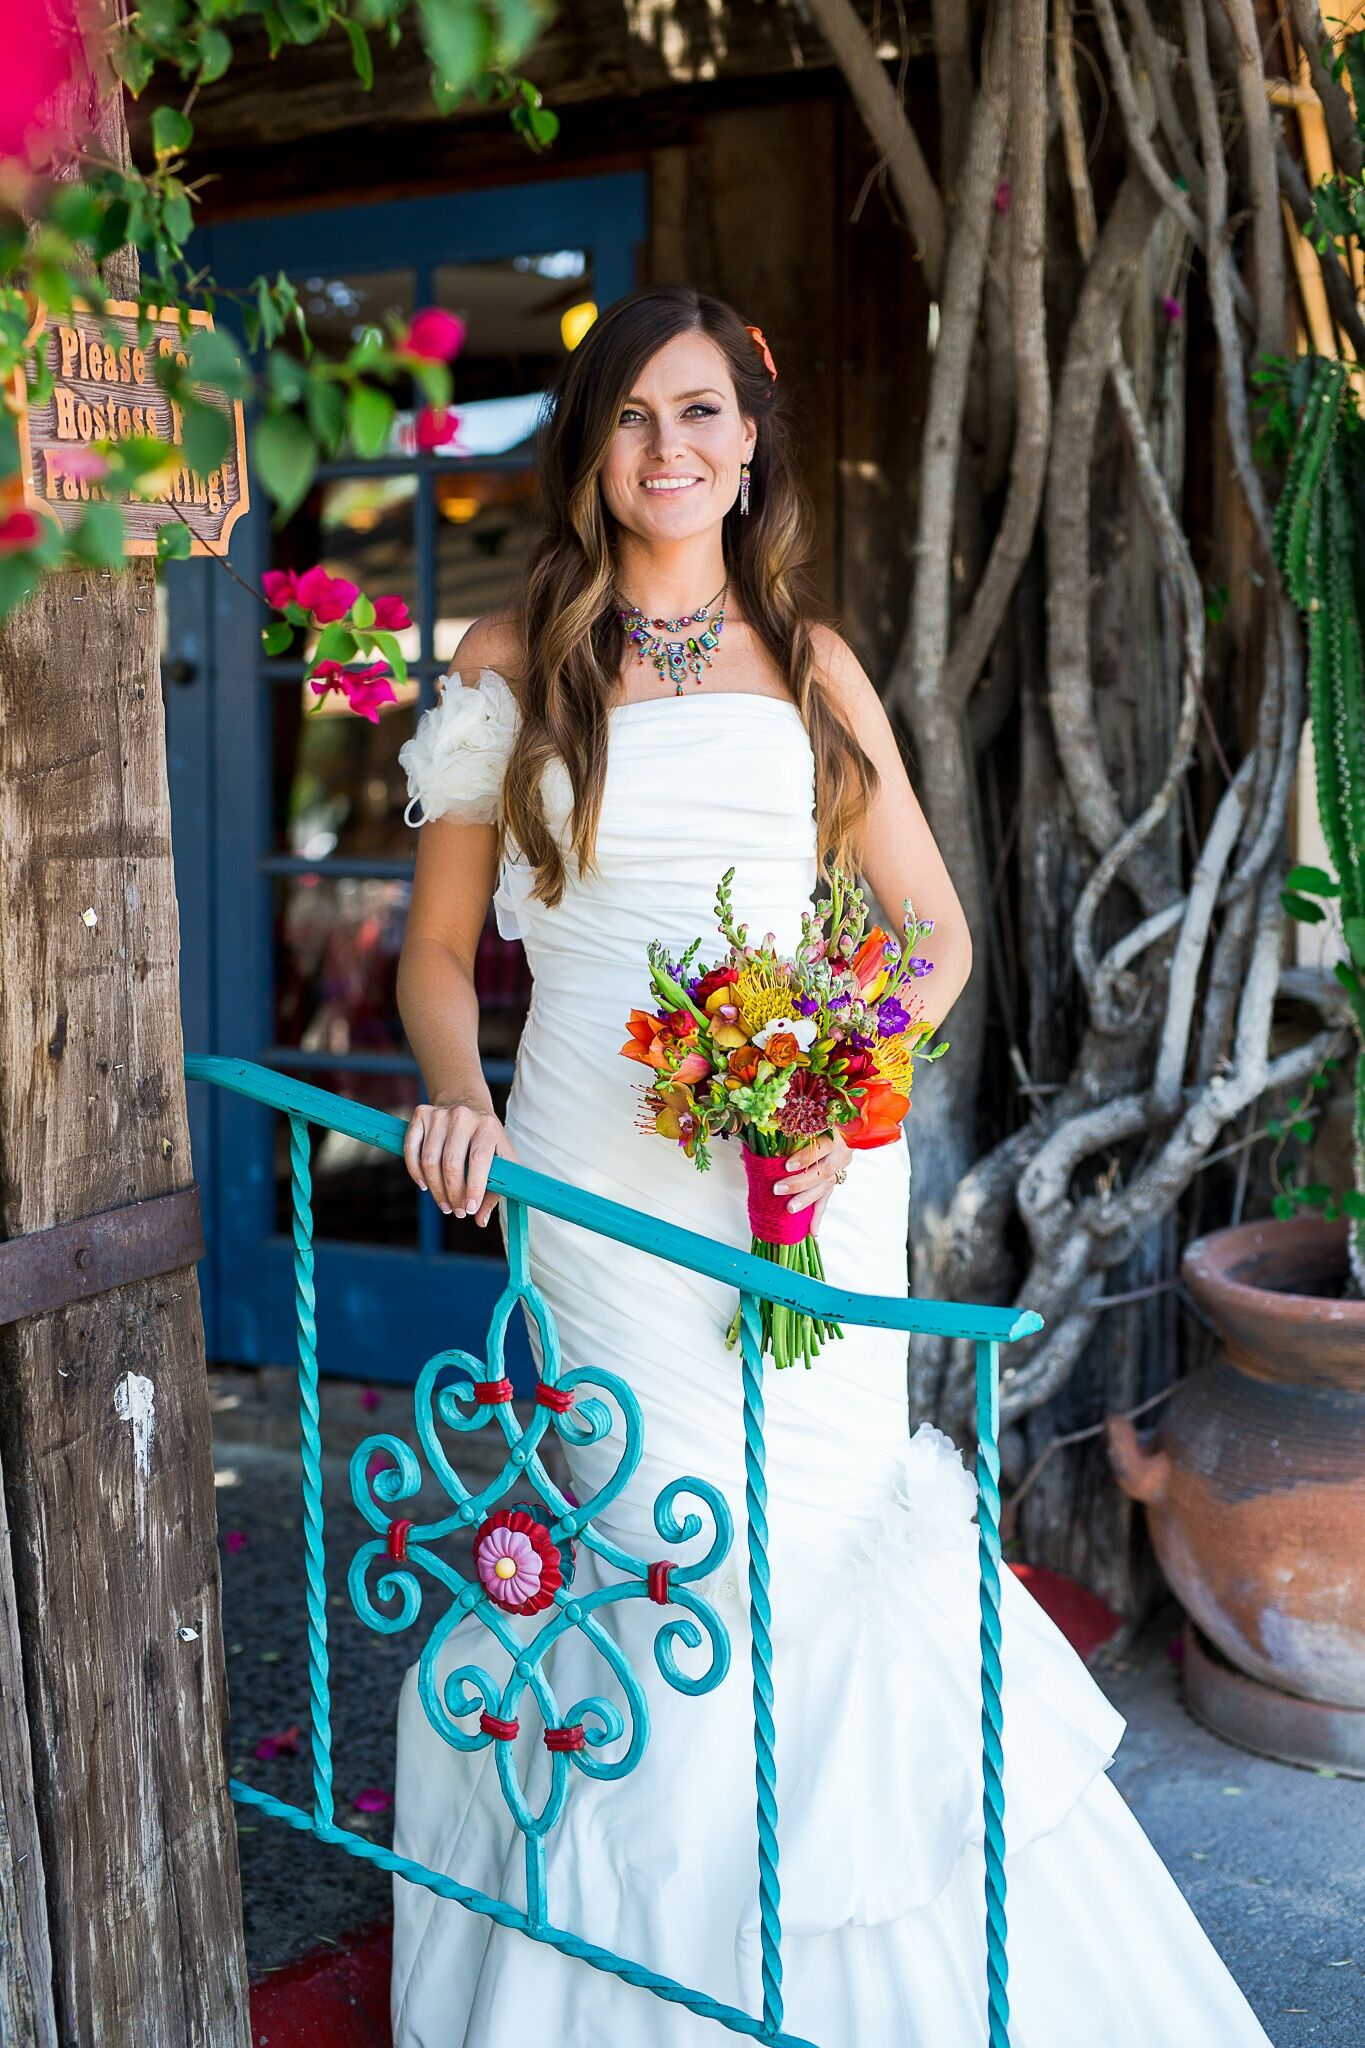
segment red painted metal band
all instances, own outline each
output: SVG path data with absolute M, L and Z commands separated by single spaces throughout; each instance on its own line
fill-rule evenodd
M 537 1383 L 535 1398 L 537 1404 L 560 1412 L 566 1411 L 573 1405 L 575 1398 L 575 1390 L 558 1387 L 541 1381 Z
M 480 1727 L 482 1731 L 499 1740 L 514 1740 L 519 1731 L 519 1722 L 515 1719 L 503 1720 L 484 1710 L 480 1716 Z
M 669 1577 L 675 1561 L 665 1559 L 650 1564 L 648 1571 L 648 1586 L 649 1598 L 657 1604 L 668 1604 L 671 1599 L 669 1584 Z
M 578 1724 L 570 1724 L 560 1727 L 548 1727 L 544 1733 L 545 1746 L 552 1752 L 570 1752 L 582 1750 L 585 1746 L 586 1740 L 585 1730 Z
M 399 1519 L 390 1523 L 388 1534 L 388 1553 L 392 1560 L 401 1562 L 406 1561 L 408 1535 L 413 1523 L 408 1519 Z
M 475 1384 L 475 1394 L 476 1402 L 487 1405 L 495 1405 L 512 1400 L 513 1390 L 511 1379 L 505 1377 L 494 1381 Z

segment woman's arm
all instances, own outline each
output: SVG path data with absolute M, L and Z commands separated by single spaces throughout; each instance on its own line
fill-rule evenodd
M 816 657 L 833 703 L 878 770 L 880 783 L 863 826 L 860 869 L 890 920 L 899 929 L 905 897 L 910 897 L 915 917 L 934 920 L 934 930 L 915 950 L 933 963 L 933 972 L 916 984 L 926 1021 L 939 1028 L 970 977 L 973 953 L 971 937 L 958 895 L 907 774 L 895 734 L 874 685 L 842 638 L 827 627 L 813 629 Z
M 493 1156 L 516 1157 L 492 1103 L 479 1054 L 475 960 L 496 881 L 496 836 L 493 824 L 440 816 L 420 826 L 413 887 L 397 976 L 397 1005 L 429 1095 L 410 1119 L 403 1155 L 410 1173 L 447 1214 L 473 1215 L 484 1226 L 497 1200 L 487 1192 L 488 1167 Z M 476 621 L 463 636 L 443 686 L 457 690 L 506 655 L 496 619 Z

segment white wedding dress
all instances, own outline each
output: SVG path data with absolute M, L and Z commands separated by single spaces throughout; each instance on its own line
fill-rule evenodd
M 905 1338 L 851 1326 L 808 1370 L 765 1371 L 785 2030 L 821 2048 L 983 2048 L 986 1990 L 975 1481 L 949 1438 L 929 1424 L 908 1428 Z M 635 1389 L 645 1422 L 642 1464 L 598 1526 L 636 1557 L 700 1558 L 712 1530 L 681 1546 L 655 1532 L 653 1501 L 683 1474 L 714 1482 L 729 1499 L 736 1533 L 729 1559 L 699 1587 L 732 1636 L 732 1664 L 715 1690 L 690 1698 L 663 1681 L 652 1645 L 674 1611 L 638 1597 L 598 1609 L 645 1685 L 651 1728 L 643 1758 L 627 1777 L 602 1781 L 573 1772 L 563 1817 L 546 1840 L 548 1921 L 754 2015 L 762 2005 L 739 1359 L 723 1342 L 735 1293 L 647 1254 L 531 1212 L 531 1270 L 557 1323 L 565 1368 L 606 1367 Z M 620 1056 L 629 1009 L 647 1005 L 646 943 L 657 936 L 675 957 L 700 935 L 704 960 L 724 952 L 713 913 L 717 880 L 733 864 L 736 915 L 790 947 L 815 884 L 813 757 L 799 712 L 784 699 L 701 691 L 628 703 L 614 711 L 594 878 L 570 882 L 558 908 L 530 900 L 530 870 L 512 848 L 497 881 L 498 929 L 524 941 L 535 984 L 505 1121 L 521 1162 L 679 1225 L 748 1248 L 744 1176 L 736 1146 L 718 1142 L 709 1173 L 634 1122 L 644 1069 Z M 1264 2048 L 1268 2037 L 1106 1771 L 1126 1725 L 1054 1624 L 1008 1569 L 1003 1571 L 1003 1715 L 1010 2039 L 1016 2048 Z M 395 2048 L 718 2048 L 724 2027 L 396 1877 L 392 2010 Z M 495 1743 L 459 1753 L 427 1721 L 411 1668 L 397 1716 L 396 1849 L 524 1910 L 524 1848 L 499 1786 Z M 517 711 L 504 679 L 485 669 L 474 687 L 452 682 L 401 755 L 424 813 L 490 818 Z M 909 1152 L 896 1144 L 858 1154 L 819 1231 L 827 1277 L 848 1289 L 905 1294 Z M 550 1654 L 558 1704 L 618 1693 L 603 1660 L 575 1629 Z M 466 1617 L 444 1649 L 438 1671 L 481 1662 L 501 1683 L 509 1662 L 477 1617 Z M 527 1692 L 512 1757 L 536 1807 L 549 1781 L 543 1732 Z M 568 1453 L 572 1490 L 583 1501 L 616 1469 L 622 1437 Z M 553 830 L 568 818 L 568 774 L 555 762 L 544 785 Z M 579 1542 L 574 1592 L 620 1577 Z M 685 1670 L 706 1669 L 706 1647 L 677 1653 Z M 513 1623 L 529 1639 L 544 1615 Z

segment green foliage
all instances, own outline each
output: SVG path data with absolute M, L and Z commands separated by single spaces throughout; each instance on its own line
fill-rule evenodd
M 152 166 L 125 168 L 90 159 L 77 177 L 30 179 L 20 201 L 10 192 L 0 207 L 0 384 L 24 374 L 31 405 L 50 399 L 53 380 L 41 345 L 29 340 L 31 297 L 44 302 L 50 318 L 68 315 L 77 299 L 100 320 L 106 309 L 97 267 L 126 245 L 140 257 L 143 340 L 151 339 L 150 310 L 179 308 L 189 367 L 159 358 L 155 374 L 182 413 L 185 460 L 202 477 L 222 463 L 232 440 L 227 401 L 252 402 L 260 409 L 250 448 L 260 481 L 281 522 L 300 502 L 321 462 L 341 454 L 346 442 L 365 457 L 386 449 L 395 415 L 394 384 L 412 379 L 426 405 L 441 410 L 452 398 L 449 365 L 403 357 L 400 332 L 369 331 L 338 361 L 316 352 L 296 290 L 282 272 L 229 295 L 186 261 L 196 194 L 184 171 L 194 139 L 193 106 L 199 91 L 227 74 L 235 49 L 230 30 L 254 23 L 265 32 L 272 54 L 341 34 L 362 87 L 373 88 L 376 44 L 393 48 L 406 31 L 419 35 L 430 58 L 432 102 L 443 112 L 469 99 L 506 108 L 512 128 L 536 152 L 552 143 L 559 125 L 534 84 L 511 69 L 553 15 L 553 0 L 139 0 L 111 37 L 109 53 L 115 72 L 135 98 L 159 75 L 181 81 L 183 102 L 157 105 L 149 121 Z M 108 498 L 93 500 L 69 537 L 47 520 L 33 542 L 0 553 L 0 619 L 31 594 L 43 574 L 69 560 L 105 566 L 121 559 L 122 516 L 111 499 L 166 463 L 164 447 L 132 440 L 96 446 L 109 463 Z M 227 300 L 255 362 L 246 358 L 225 328 L 192 328 L 186 310 L 199 303 L 216 316 Z M 0 481 L 15 476 L 20 462 L 14 418 L 0 409 Z M 158 533 L 157 563 L 182 558 L 189 532 L 173 520 Z M 360 652 L 383 650 L 400 679 L 407 674 L 393 633 L 361 636 Z

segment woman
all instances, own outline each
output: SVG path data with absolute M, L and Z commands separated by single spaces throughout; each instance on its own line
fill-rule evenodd
M 519 613 L 479 619 L 463 637 L 445 693 L 402 754 L 422 829 L 398 998 L 429 1092 L 407 1131 L 406 1164 L 445 1212 L 487 1226 L 489 1161 L 506 1156 L 712 1237 L 748 1246 L 744 1175 L 736 1146 L 719 1144 L 709 1173 L 635 1123 L 638 1069 L 619 1056 L 628 1010 L 647 1000 L 646 943 L 712 937 L 715 884 L 733 864 L 736 915 L 791 947 L 824 861 L 860 871 L 879 903 L 934 919 L 924 1014 L 941 1024 L 972 967 L 966 922 L 873 687 L 840 637 L 810 619 L 800 581 L 808 531 L 771 351 L 728 305 L 677 285 L 640 291 L 610 308 L 566 362 L 549 406 L 539 455 L 547 514 Z M 825 2048 L 980 2048 L 986 2012 L 975 1486 L 950 1439 L 928 1424 L 909 1432 L 904 1337 L 850 1326 L 810 1370 L 765 1375 L 786 2029 Z M 650 1740 L 636 1768 L 614 1781 L 573 1773 L 563 1816 L 547 1837 L 547 1919 L 734 2007 L 762 2009 L 739 1369 L 725 1342 L 733 1291 L 550 1218 L 532 1216 L 530 1261 L 570 1367 L 609 1368 L 634 1388 L 645 1423 L 641 1467 L 595 1526 L 634 1556 L 701 1557 L 708 1541 L 662 1544 L 653 1503 L 682 1474 L 716 1484 L 735 1515 L 732 1556 L 702 1583 L 733 1640 L 732 1668 L 711 1691 L 689 1696 L 662 1682 L 653 1647 L 667 1614 L 640 1598 L 599 1609 L 648 1689 Z M 1042 1610 L 1005 1572 L 1003 1681 L 1011 2026 L 1015 2048 L 1263 2048 L 1267 2037 L 1105 1771 L 1126 1725 Z M 720 2028 L 397 1878 L 392 2017 L 397 2047 L 714 2048 Z M 524 1909 L 524 1848 L 501 1793 L 497 1748 L 537 1801 L 548 1765 L 533 1709 L 478 1752 L 458 1751 L 427 1720 L 413 1668 L 399 1710 L 397 1849 Z M 780 1187 L 793 1208 L 814 1205 L 828 1279 L 869 1293 L 904 1294 L 909 1157 L 903 1142 L 853 1153 L 837 1134 L 808 1143 Z M 491 899 L 501 932 L 523 938 L 535 983 L 504 1124 L 495 1115 L 477 1055 L 473 958 Z M 613 1691 L 605 1663 L 575 1629 L 551 1653 L 559 1703 Z M 566 1451 L 572 1491 L 584 1501 L 614 1472 L 623 1444 L 618 1433 Z M 466 1618 L 442 1652 L 440 1673 L 480 1662 L 501 1681 L 508 1665 L 477 1618 Z M 615 1576 L 580 1542 L 574 1592 Z

